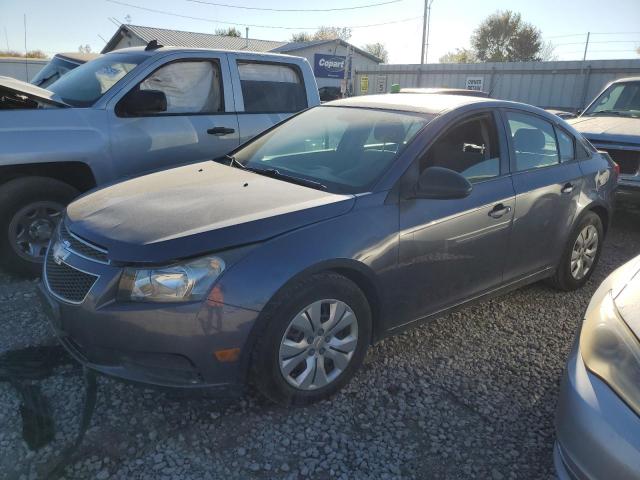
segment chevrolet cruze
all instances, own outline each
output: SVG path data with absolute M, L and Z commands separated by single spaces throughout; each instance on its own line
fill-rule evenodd
M 142 176 L 88 194 L 69 205 L 49 248 L 44 268 L 42 294 L 57 335 L 72 355 L 89 368 L 124 379 L 163 386 L 237 388 L 250 381 L 269 398 L 283 404 L 306 404 L 330 396 L 355 374 L 370 344 L 458 307 L 544 278 L 565 291 L 583 286 L 595 268 L 609 222 L 616 177 L 615 164 L 559 118 L 534 107 L 510 102 L 454 95 L 390 94 L 339 100 L 306 111 L 270 129 L 224 158 Z

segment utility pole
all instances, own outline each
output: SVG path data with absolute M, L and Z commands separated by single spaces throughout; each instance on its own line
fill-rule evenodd
M 426 38 L 426 30 L 427 20 L 428 4 L 429 0 L 425 0 L 424 3 L 423 26 L 422 42 L 421 49 L 421 58 L 420 63 L 424 65 Z
M 434 0 L 429 0 L 427 11 L 427 26 L 426 33 L 425 54 L 425 63 L 428 63 L 428 57 L 429 39 L 430 27 L 431 7 Z
M 587 53 L 590 37 L 590 32 L 588 32 L 587 35 L 585 46 L 585 48 L 583 58 L 583 63 L 586 59 Z
M 27 21 L 26 12 L 24 15 L 24 38 L 25 60 L 25 71 L 26 81 L 29 82 L 28 62 L 27 55 L 28 50 L 27 49 Z

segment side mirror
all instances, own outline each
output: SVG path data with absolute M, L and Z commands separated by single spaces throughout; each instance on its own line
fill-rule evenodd
M 116 109 L 116 113 L 120 116 L 125 116 L 125 117 L 146 115 L 164 112 L 167 110 L 167 99 L 164 92 L 157 90 L 132 90 L 119 102 Z
M 412 198 L 433 199 L 457 199 L 466 197 L 472 192 L 472 185 L 466 178 L 459 173 L 447 168 L 439 167 L 429 167 L 423 171 L 411 196 Z

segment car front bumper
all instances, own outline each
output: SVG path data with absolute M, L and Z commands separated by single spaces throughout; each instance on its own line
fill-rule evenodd
M 71 256 L 67 261 L 70 266 L 100 275 L 82 303 L 66 302 L 53 293 L 45 279 L 39 287 L 39 296 L 55 333 L 62 344 L 73 357 L 90 369 L 125 380 L 149 385 L 166 387 L 222 389 L 231 392 L 241 391 L 245 378 L 249 333 L 259 313 L 255 311 L 219 303 L 210 306 L 207 301 L 179 304 L 166 304 L 134 302 L 118 302 L 115 298 L 121 271 L 115 267 L 97 264 L 84 259 Z M 227 349 L 240 349 L 236 359 L 219 360 L 215 353 Z
M 567 368 L 562 383 L 556 421 L 557 440 L 554 450 L 554 462 L 559 480 L 608 479 L 640 479 L 640 417 L 634 412 L 601 380 L 587 370 L 576 343 L 568 361 Z

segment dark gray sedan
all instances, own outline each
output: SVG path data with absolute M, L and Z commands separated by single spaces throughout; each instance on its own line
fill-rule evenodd
M 609 223 L 612 194 L 616 181 L 613 165 L 560 118 L 528 105 L 466 96 L 405 94 L 372 96 L 341 100 L 308 110 L 267 131 L 224 158 L 147 175 L 90 193 L 71 204 L 50 246 L 44 268 L 42 294 L 61 342 L 82 364 L 106 374 L 154 385 L 234 389 L 249 381 L 275 402 L 300 405 L 326 398 L 346 383 L 359 367 L 370 344 L 463 305 L 545 278 L 564 291 L 582 286 L 594 270 Z

